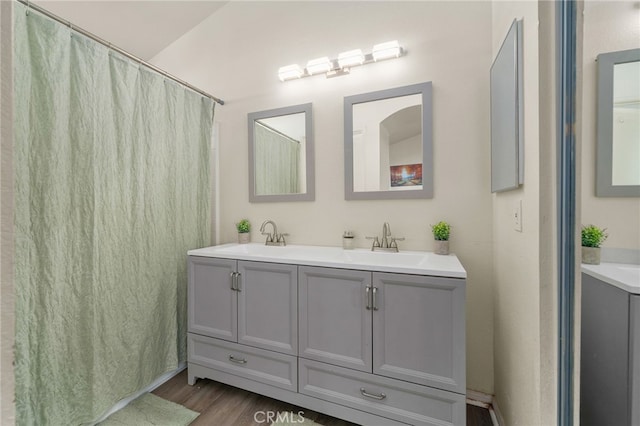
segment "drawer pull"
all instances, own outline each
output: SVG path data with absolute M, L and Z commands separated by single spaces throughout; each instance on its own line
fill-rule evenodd
M 382 393 L 378 395 L 374 394 L 367 393 L 365 389 L 366 388 L 360 388 L 360 392 L 363 396 L 374 399 L 378 400 L 382 400 L 386 398 L 386 394 Z
M 370 301 L 371 300 L 370 295 L 370 289 L 371 289 L 368 285 L 366 288 L 366 310 L 371 310 L 371 306 Z
M 378 288 L 377 287 L 373 287 L 372 292 L 373 305 L 372 309 L 375 311 L 379 310 L 378 309 L 377 302 L 377 292 Z
M 247 360 L 245 359 L 241 359 L 237 358 L 232 355 L 229 355 L 229 360 L 232 362 L 239 364 L 246 364 L 247 362 Z
M 241 273 L 237 272 L 233 272 L 229 275 L 231 275 L 231 290 L 239 292 L 243 291 L 242 290 L 240 284 Z
M 237 291 L 236 284 L 237 286 L 237 272 L 233 272 L 230 274 L 231 278 L 231 290 L 236 291 Z

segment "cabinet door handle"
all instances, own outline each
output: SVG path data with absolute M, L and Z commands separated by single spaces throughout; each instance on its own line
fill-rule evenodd
M 241 282 L 241 273 L 237 272 L 236 275 L 236 291 L 240 292 L 242 291 Z
M 371 310 L 371 306 L 370 301 L 371 300 L 370 295 L 370 291 L 371 287 L 367 286 L 365 290 L 366 290 L 366 308 L 367 310 Z
M 372 309 L 375 311 L 379 310 L 378 309 L 377 302 L 377 292 L 378 288 L 377 287 L 373 287 L 372 292 L 373 305 Z
M 382 393 L 378 394 L 380 395 L 372 394 L 368 393 L 365 389 L 366 388 L 360 388 L 360 392 L 363 396 L 374 399 L 378 400 L 382 400 L 386 398 L 386 394 Z
M 231 279 L 231 290 L 236 291 L 237 291 L 237 274 L 236 272 L 232 272 L 230 275 Z
M 246 364 L 247 362 L 247 360 L 243 358 L 242 359 L 234 357 L 233 355 L 229 355 L 229 360 L 232 362 L 239 364 Z

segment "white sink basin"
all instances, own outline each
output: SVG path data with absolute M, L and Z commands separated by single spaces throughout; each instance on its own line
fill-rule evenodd
M 192 250 L 187 253 L 192 256 L 214 257 L 268 262 L 362 270 L 430 275 L 459 278 L 466 278 L 466 272 L 455 255 L 444 256 L 422 251 L 374 252 L 366 249 L 344 250 L 340 247 L 293 245 L 281 246 L 268 246 L 257 242 L 248 244 L 228 244 Z
M 630 265 L 628 266 L 620 266 L 621 271 L 625 274 L 629 276 L 631 280 L 639 284 L 640 286 L 640 265 Z
M 217 246 L 216 252 L 223 253 L 238 254 L 260 256 L 285 256 L 289 254 L 291 250 L 286 246 L 268 246 L 264 244 L 226 244 L 228 245 Z
M 402 266 L 411 266 L 413 267 L 427 264 L 432 256 L 436 256 L 432 253 L 426 252 L 383 252 L 381 251 L 377 252 L 369 250 L 344 250 L 340 255 L 340 259 L 346 263 L 363 264 L 389 265 Z
M 633 294 L 640 294 L 640 265 L 615 263 L 608 263 L 604 262 L 599 265 L 592 265 L 582 264 L 582 271 L 601 280 L 613 285 Z

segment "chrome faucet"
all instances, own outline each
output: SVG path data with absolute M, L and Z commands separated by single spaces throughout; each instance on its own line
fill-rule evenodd
M 260 229 L 261 235 L 266 235 L 265 245 L 272 246 L 286 246 L 285 236 L 289 235 L 285 233 L 278 233 L 277 229 L 277 225 L 271 220 L 267 220 L 262 223 Z M 272 224 L 273 233 L 265 232 L 266 225 Z
M 381 247 L 389 247 L 389 237 L 391 237 L 391 235 L 390 226 L 388 222 L 383 223 L 382 234 L 382 238 Z
M 267 235 L 267 238 L 266 243 L 273 242 L 274 240 L 274 235 L 277 235 L 277 225 L 271 220 L 267 220 L 262 223 L 262 224 L 260 228 L 260 231 L 262 235 Z M 273 233 L 267 233 L 265 232 L 265 228 L 267 224 L 271 224 L 273 229 Z
M 372 246 L 371 251 L 380 251 L 397 252 L 399 251 L 397 241 L 403 241 L 405 238 L 392 237 L 391 233 L 390 226 L 388 222 L 383 223 L 382 236 L 381 242 L 377 236 L 373 237 L 365 237 L 368 239 L 374 239 Z

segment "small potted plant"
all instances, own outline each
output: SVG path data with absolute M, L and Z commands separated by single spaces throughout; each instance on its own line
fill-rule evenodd
M 441 221 L 436 224 L 431 226 L 432 231 L 434 236 L 434 253 L 441 255 L 449 255 L 449 239 L 451 226 L 445 221 Z
M 594 225 L 582 226 L 581 236 L 582 244 L 582 263 L 596 265 L 600 264 L 600 245 L 607 239 L 608 235 L 605 231 L 607 229 L 602 229 Z
M 236 225 L 237 230 L 238 234 L 238 244 L 245 244 L 250 242 L 250 230 L 251 226 L 248 219 L 241 219 Z

